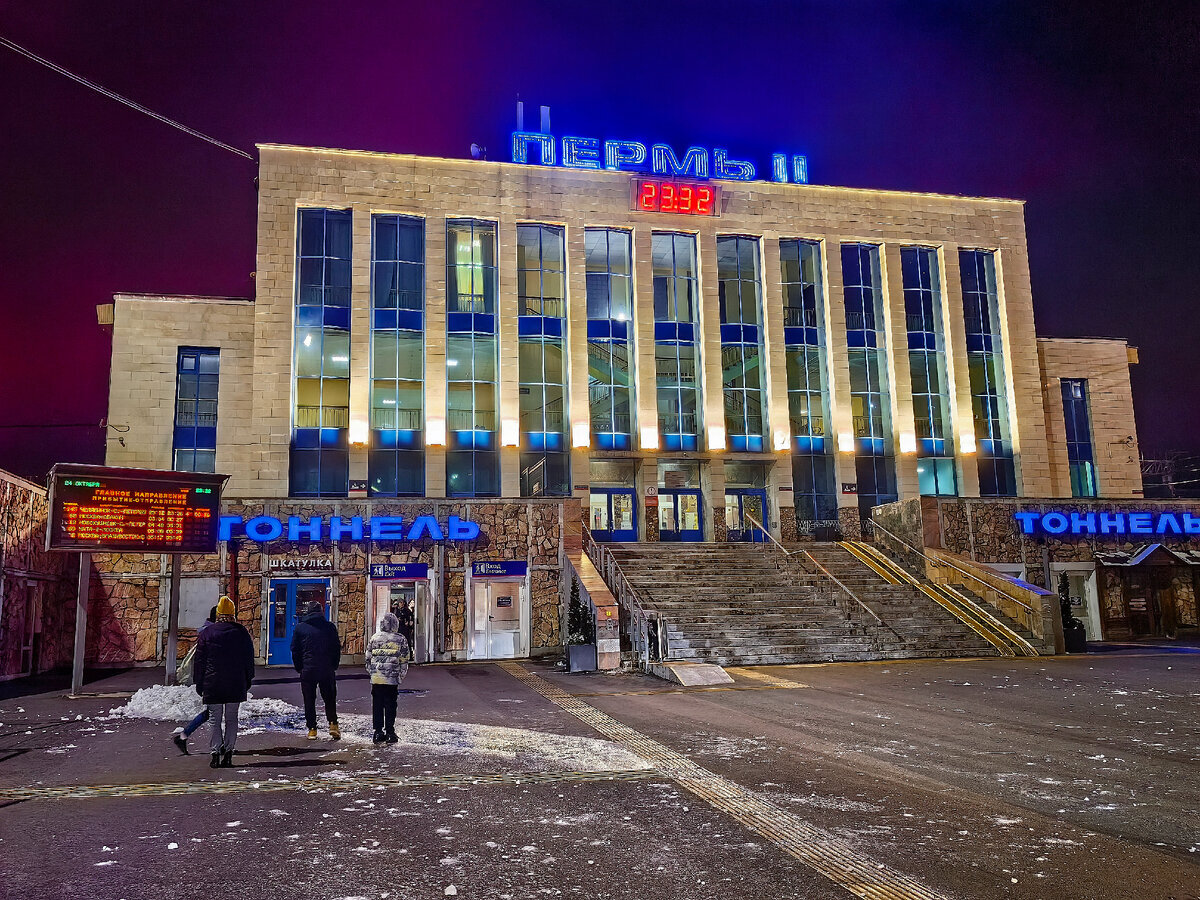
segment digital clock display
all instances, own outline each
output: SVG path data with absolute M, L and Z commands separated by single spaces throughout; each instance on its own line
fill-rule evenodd
M 632 181 L 631 208 L 640 211 L 705 216 L 719 216 L 719 189 L 716 185 L 700 182 L 639 178 Z
M 226 476 L 191 473 L 110 468 L 59 464 L 52 472 L 47 550 L 215 553 L 221 492 Z

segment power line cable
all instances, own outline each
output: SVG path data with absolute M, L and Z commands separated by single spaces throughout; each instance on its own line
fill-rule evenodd
M 29 59 L 65 76 L 82 85 L 163 123 L 178 129 L 190 135 L 201 139 L 213 145 L 253 161 L 254 157 L 249 153 L 225 143 L 168 117 L 160 114 L 91 80 L 76 74 L 0 35 L 0 44 Z

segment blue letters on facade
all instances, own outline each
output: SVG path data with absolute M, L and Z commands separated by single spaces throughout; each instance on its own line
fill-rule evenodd
M 710 177 L 727 180 L 752 181 L 758 178 L 754 162 L 730 158 L 726 148 L 688 147 L 681 160 L 670 145 L 655 142 L 649 149 L 646 143 L 628 140 L 607 140 L 602 143 L 598 138 L 567 136 L 561 138 L 561 157 L 557 152 L 559 143 L 552 134 L 519 131 L 512 134 L 512 159 L 513 163 L 646 173 L 668 177 L 706 179 Z M 771 178 L 774 182 L 808 184 L 807 157 L 800 155 L 772 154 Z
M 225 541 L 240 537 L 263 543 L 282 539 L 286 533 L 286 540 L 319 542 L 323 540 L 361 542 L 367 539 L 377 541 L 415 541 L 424 537 L 437 541 L 469 541 L 480 537 L 479 523 L 449 515 L 445 530 L 434 516 L 418 516 L 406 531 L 403 518 L 398 516 L 377 516 L 365 521 L 360 515 L 345 519 L 339 516 L 304 518 L 290 515 L 286 523 L 273 516 L 259 516 L 244 520 L 241 516 L 220 516 L 218 524 L 218 540 Z
M 1055 535 L 1148 535 L 1177 534 L 1200 535 L 1200 518 L 1189 512 L 1131 512 L 1067 513 L 1056 511 L 1045 512 L 1019 511 L 1012 514 L 1020 524 L 1022 533 L 1029 535 L 1041 533 Z

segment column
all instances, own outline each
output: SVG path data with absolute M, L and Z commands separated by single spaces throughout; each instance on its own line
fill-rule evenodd
M 518 300 L 516 264 L 516 221 L 503 216 L 497 224 L 497 269 L 498 285 L 496 322 L 498 355 L 497 381 L 499 394 L 498 405 L 497 439 L 501 440 L 505 421 L 519 422 Z M 520 448 L 500 446 L 500 497 L 520 497 Z
M 447 269 L 446 250 L 446 221 L 444 216 L 430 215 L 425 219 L 425 317 L 424 321 L 425 369 L 424 389 L 426 497 L 444 497 L 446 492 L 446 447 L 447 421 L 446 348 L 447 334 L 445 278 Z M 430 436 L 437 438 L 439 429 L 441 444 L 430 445 Z
M 834 446 L 839 516 L 844 522 L 847 518 L 856 523 L 858 519 L 857 495 L 844 493 L 843 485 L 858 483 L 855 465 L 855 445 L 849 375 L 844 293 L 841 260 L 841 237 L 837 235 L 825 235 L 823 239 L 822 258 L 824 269 L 825 307 L 827 344 L 826 353 L 831 425 L 829 432 Z
M 958 248 L 956 244 L 942 244 L 940 260 L 942 307 L 949 400 L 956 458 L 956 470 L 960 497 L 979 497 L 979 482 L 971 387 L 969 377 Z
M 891 437 L 895 460 L 898 498 L 903 499 L 920 496 L 915 447 L 916 434 L 912 392 L 911 369 L 908 356 L 908 335 L 899 244 L 884 244 L 880 249 L 884 321 L 882 329 L 887 343 L 886 352 L 891 411 L 892 433 Z M 906 435 L 911 444 L 905 444 L 900 435 Z

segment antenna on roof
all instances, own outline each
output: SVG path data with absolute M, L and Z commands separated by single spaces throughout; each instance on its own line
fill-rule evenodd
M 477 143 L 472 143 L 470 147 L 470 154 L 473 159 L 482 160 L 486 160 L 486 156 L 487 148 L 482 146 Z

